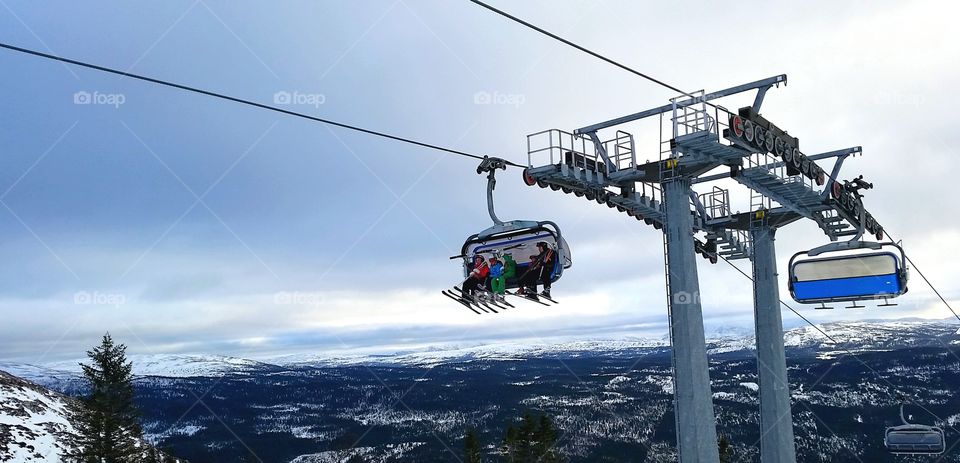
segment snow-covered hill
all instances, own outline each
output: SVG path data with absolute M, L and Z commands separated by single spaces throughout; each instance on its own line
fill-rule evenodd
M 530 358 L 571 358 L 600 355 L 636 357 L 669 352 L 669 341 L 665 338 L 629 338 L 625 339 L 603 339 L 548 343 L 523 343 L 517 342 L 464 346 L 455 345 L 434 347 L 421 350 L 392 353 L 344 356 L 317 354 L 301 354 L 287 355 L 270 359 L 271 363 L 287 366 L 314 366 L 321 367 L 355 365 L 389 365 L 428 366 L 451 362 L 483 360 L 520 360 Z M 960 339 L 955 324 L 943 321 L 911 321 L 860 322 L 836 322 L 787 330 L 784 334 L 785 348 L 795 351 L 815 351 L 824 355 L 852 350 L 880 350 L 906 347 L 947 345 Z M 740 328 L 723 327 L 708 332 L 707 348 L 711 355 L 755 351 L 755 339 L 750 331 Z
M 0 461 L 9 462 L 41 462 L 62 461 L 69 450 L 76 431 L 69 419 L 73 412 L 71 399 L 0 371 Z
M 66 461 L 69 454 L 75 451 L 77 431 L 74 421 L 80 405 L 76 400 L 0 370 L 0 461 L 13 463 L 46 462 L 55 462 Z M 138 445 L 145 453 L 154 449 L 146 442 L 141 440 Z M 178 463 L 182 460 L 168 459 Z
M 446 363 L 482 360 L 521 360 L 527 358 L 551 358 L 560 356 L 567 358 L 603 353 L 611 356 L 626 355 L 635 356 L 661 350 L 669 346 L 669 341 L 658 339 L 635 338 L 620 340 L 603 339 L 553 343 L 525 343 L 515 342 L 464 346 L 460 345 L 437 346 L 416 351 L 405 351 L 393 353 L 345 355 L 309 354 L 298 354 L 286 355 L 270 359 L 271 363 L 287 366 L 316 366 L 320 367 L 362 365 L 391 365 L 428 366 Z
M 174 378 L 261 374 L 305 367 L 330 367 L 360 365 L 388 365 L 425 367 L 454 362 L 513 360 L 536 358 L 571 358 L 595 356 L 620 357 L 636 357 L 669 353 L 668 338 L 629 338 L 546 342 L 505 342 L 486 344 L 454 344 L 426 347 L 418 350 L 390 351 L 358 353 L 311 353 L 282 355 L 262 361 L 215 355 L 168 354 L 130 355 L 135 375 Z M 784 332 L 784 345 L 795 354 L 805 352 L 828 356 L 845 351 L 877 350 L 928 345 L 937 346 L 960 342 L 956 324 L 943 321 L 840 322 L 796 328 Z M 56 390 L 69 390 L 64 385 L 76 383 L 80 373 L 79 360 L 46 363 L 40 366 L 0 362 L 0 369 L 34 382 L 48 386 L 57 385 Z M 708 332 L 708 351 L 711 355 L 741 353 L 749 356 L 755 344 L 751 331 L 742 328 L 725 327 Z M 832 340 L 821 334 L 822 329 Z
M 277 366 L 257 361 L 233 357 L 214 355 L 153 354 L 152 354 L 136 354 L 127 356 L 133 364 L 133 375 L 138 376 L 188 377 L 214 377 L 226 374 L 238 374 L 267 371 L 278 368 Z M 43 366 L 46 370 L 40 369 L 36 373 L 69 374 L 79 375 L 82 371 L 79 364 L 85 360 L 64 361 L 48 363 Z
M 82 382 L 78 372 L 65 371 L 46 367 L 21 363 L 7 362 L 0 362 L 0 371 L 4 372 L 30 382 L 45 386 L 56 384 L 58 385 L 57 390 L 62 392 L 63 389 L 76 389 L 67 387 L 74 383 L 78 388 Z

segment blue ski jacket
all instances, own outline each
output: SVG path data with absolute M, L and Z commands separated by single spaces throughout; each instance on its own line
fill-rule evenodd
M 490 267 L 490 276 L 493 278 L 498 278 L 502 276 L 503 276 L 503 271 L 504 269 L 503 264 L 498 262 Z

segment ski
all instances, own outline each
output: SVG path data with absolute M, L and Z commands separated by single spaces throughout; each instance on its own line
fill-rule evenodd
M 550 304 L 544 302 L 537 299 L 534 299 L 528 296 L 512 292 L 506 292 L 506 294 L 527 300 L 533 302 L 546 306 L 550 306 Z
M 509 303 L 504 300 L 500 300 L 496 298 L 494 294 L 488 291 L 477 289 L 485 297 L 480 300 L 494 305 L 502 310 L 507 310 L 507 308 L 514 308 L 516 307 Z M 457 286 L 454 286 L 454 289 L 461 294 L 463 294 L 461 289 Z
M 463 292 L 458 286 L 454 286 L 453 290 L 447 290 L 450 294 L 461 297 L 459 299 L 468 301 L 484 312 L 488 313 L 492 312 L 499 313 L 494 310 L 485 304 L 481 304 L 481 300 L 473 296 L 466 296 Z
M 446 290 L 441 293 L 463 305 L 480 316 L 481 312 L 472 307 L 470 303 L 464 300 L 460 297 L 454 295 Z
M 494 313 L 499 313 L 498 311 L 489 305 L 484 301 L 481 300 L 477 302 L 483 307 Z
M 542 294 L 538 294 L 538 297 L 544 299 L 545 299 L 555 304 L 559 304 L 560 303 L 550 297 L 545 296 Z

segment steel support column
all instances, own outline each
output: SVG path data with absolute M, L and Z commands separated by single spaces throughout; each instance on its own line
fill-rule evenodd
M 693 226 L 690 205 L 690 180 L 686 178 L 676 178 L 663 183 L 666 214 L 667 251 L 669 295 L 669 310 L 673 363 L 673 375 L 678 448 L 681 463 L 719 463 L 717 440 L 716 426 L 708 368 L 698 277 L 693 239 Z
M 760 400 L 761 463 L 796 463 L 790 400 L 790 395 L 785 356 L 774 243 L 775 227 L 763 226 L 751 231 L 754 256 L 753 261 L 755 327 Z

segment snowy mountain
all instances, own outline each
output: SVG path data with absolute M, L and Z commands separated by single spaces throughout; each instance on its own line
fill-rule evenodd
M 33 462 L 60 461 L 72 447 L 70 443 L 77 432 L 70 420 L 73 404 L 71 399 L 0 371 L 0 461 L 9 462 Z
M 136 354 L 127 356 L 133 364 L 133 375 L 138 376 L 186 377 L 215 377 L 227 374 L 239 374 L 262 371 L 279 368 L 277 366 L 251 360 L 225 356 L 213 355 L 153 354 Z M 45 369 L 61 374 L 78 374 L 82 372 L 79 363 L 87 360 L 77 360 L 48 363 L 44 365 Z
M 638 338 L 602 339 L 530 344 L 518 342 L 463 346 L 456 345 L 436 346 L 418 351 L 346 356 L 319 354 L 293 354 L 268 359 L 272 364 L 289 367 L 298 366 L 324 367 L 358 365 L 433 366 L 445 363 L 487 360 L 519 360 L 529 358 L 573 358 L 600 355 L 608 357 L 631 357 L 669 353 L 669 339 L 664 338 Z M 817 352 L 825 356 L 852 351 L 946 345 L 959 340 L 960 333 L 954 324 L 942 321 L 910 321 L 840 322 L 795 328 L 784 332 L 784 343 L 787 350 Z M 755 350 L 755 339 L 751 330 L 740 327 L 718 327 L 707 333 L 708 354 L 748 353 Z
M 305 367 L 324 368 L 340 366 L 411 366 L 428 367 L 451 362 L 518 360 L 529 358 L 574 358 L 601 355 L 609 357 L 634 357 L 669 353 L 669 341 L 665 335 L 661 338 L 640 338 L 634 337 L 552 342 L 506 342 L 468 345 L 454 344 L 427 347 L 417 350 L 391 351 L 358 354 L 326 353 L 286 354 L 261 361 L 218 355 L 196 354 L 134 354 L 129 356 L 136 376 L 179 378 L 261 374 Z M 943 321 L 908 321 L 840 322 L 795 328 L 784 332 L 784 343 L 788 350 L 816 353 L 827 357 L 851 351 L 877 350 L 923 346 L 939 346 L 960 343 L 960 333 L 955 324 Z M 0 370 L 42 385 L 58 384 L 57 390 L 73 390 L 69 385 L 77 382 L 81 372 L 79 365 L 82 360 L 69 360 L 35 365 L 0 361 Z M 710 355 L 741 353 L 748 355 L 756 348 L 752 330 L 739 327 L 720 327 L 707 332 L 707 348 Z
M 287 354 L 259 361 L 219 355 L 181 354 L 130 354 L 136 376 L 178 378 L 260 374 L 283 371 L 290 368 L 374 365 L 414 366 L 427 367 L 452 362 L 518 360 L 529 358 L 573 358 L 600 355 L 611 357 L 633 357 L 669 353 L 669 341 L 665 335 L 661 338 L 627 338 L 528 343 L 522 342 L 508 342 L 464 345 L 456 344 L 433 346 L 415 350 L 354 354 L 330 353 Z M 960 342 L 960 332 L 954 324 L 942 321 L 910 321 L 840 322 L 794 328 L 783 333 L 786 349 L 829 356 L 851 351 L 874 350 L 922 346 L 939 346 Z M 33 365 L 0 361 L 0 370 L 43 385 L 58 384 L 57 390 L 69 389 L 66 384 L 77 381 L 81 371 L 79 364 L 83 359 Z M 707 333 L 708 354 L 748 353 L 756 348 L 752 330 L 739 327 L 717 327 Z
M 673 445 L 672 383 L 667 339 L 623 339 L 440 346 L 414 351 L 356 355 L 288 355 L 263 362 L 205 355 L 131 356 L 139 374 L 135 385 L 148 440 L 194 462 L 245 461 L 312 463 L 353 459 L 372 462 L 417 461 L 452 461 L 461 448 L 464 428 L 476 428 L 490 460 L 496 459 L 493 446 L 502 440 L 505 425 L 528 409 L 550 414 L 564 437 L 557 447 L 571 463 L 594 461 L 671 461 Z M 948 348 L 960 341 L 956 323 L 910 320 L 818 324 L 833 342 L 811 326 L 787 331 L 785 338 L 798 454 L 802 461 L 891 461 L 882 444 L 882 429 L 899 422 L 897 395 L 906 392 L 936 415 L 916 415 L 917 421 L 943 426 L 951 443 L 960 439 L 960 431 L 952 429 L 960 420 L 960 359 Z M 710 375 L 719 429 L 731 439 L 741 462 L 758 461 L 757 380 L 751 333 L 733 328 L 709 331 Z M 36 367 L 19 364 L 0 365 L 25 375 L 66 383 L 77 375 L 65 370 L 77 362 L 59 362 Z M 952 454 L 944 461 L 960 463 L 960 454 Z
M 374 365 L 418 366 L 426 367 L 453 362 L 508 360 L 518 360 L 526 358 L 545 358 L 589 356 L 600 352 L 612 356 L 620 355 L 627 356 L 642 355 L 661 350 L 669 346 L 668 340 L 638 338 L 616 340 L 604 339 L 549 343 L 536 343 L 532 344 L 516 342 L 462 346 L 458 345 L 436 346 L 417 351 L 406 351 L 393 353 L 348 355 L 306 354 L 286 355 L 269 359 L 272 364 L 291 367 L 300 366 L 329 367 L 335 366 Z
M 7 373 L 0 371 L 0 461 L 21 463 L 65 461 L 67 457 L 76 447 L 77 429 L 73 423 L 80 404 L 75 399 L 47 389 Z M 141 440 L 140 445 L 145 452 L 153 448 Z

